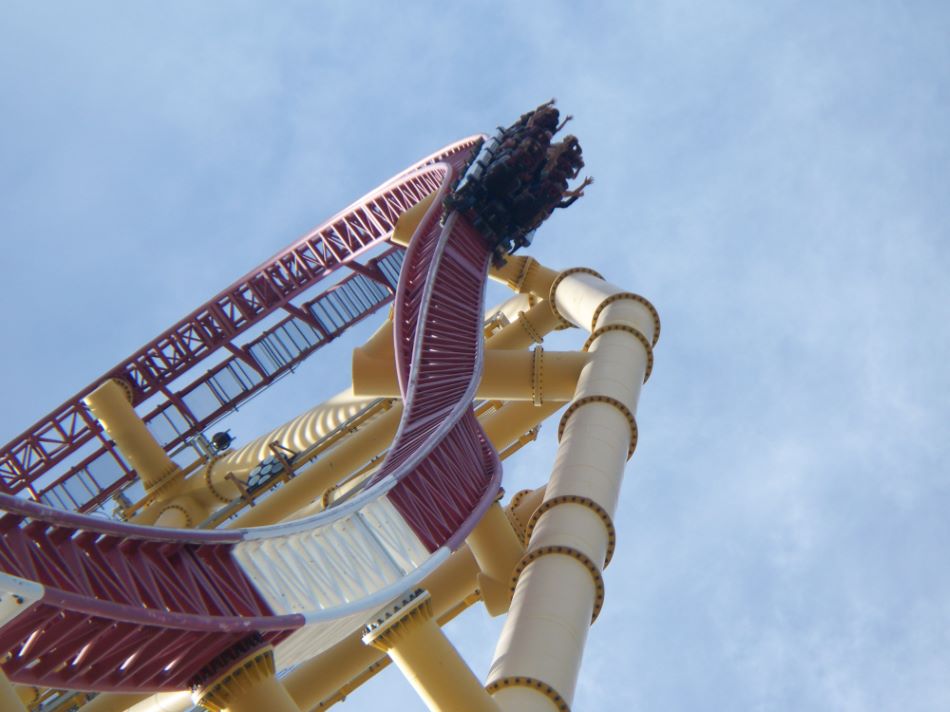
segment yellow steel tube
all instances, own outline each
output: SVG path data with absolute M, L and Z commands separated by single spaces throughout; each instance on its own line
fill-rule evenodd
M 260 712 L 264 710 L 271 712 L 300 712 L 299 708 L 275 675 L 273 649 L 269 646 L 262 650 L 258 650 L 193 689 L 193 700 L 211 712 Z
M 539 407 L 535 407 L 532 403 L 516 402 L 504 404 L 499 410 L 490 413 L 483 417 L 480 422 L 493 446 L 500 451 L 524 433 L 532 428 L 562 407 L 564 403 L 545 403 Z
M 153 526 L 177 528 L 192 528 L 196 526 L 209 516 L 212 510 L 210 504 L 206 499 L 202 499 L 192 496 L 185 495 L 162 499 L 154 506 L 159 512 Z
M 580 372 L 589 359 L 585 352 L 570 352 L 511 350 L 486 350 L 484 354 L 484 370 L 476 394 L 479 399 L 502 400 L 535 400 L 567 401 L 572 398 Z M 378 397 L 400 397 L 393 360 L 374 359 L 359 350 L 354 350 L 352 365 L 354 392 L 359 395 Z M 535 380 L 535 362 L 540 359 L 538 373 L 539 377 Z
M 434 191 L 400 215 L 394 228 L 390 241 L 404 247 L 408 246 L 415 231 L 427 211 L 432 204 L 438 191 Z
M 40 698 L 40 691 L 37 687 L 26 685 L 14 685 L 14 690 L 18 698 L 23 705 L 27 707 Z
M 186 712 L 191 709 L 194 705 L 190 691 L 181 691 L 177 692 L 158 693 L 148 697 L 144 700 L 128 708 L 127 712 Z M 86 712 L 85 707 L 79 712 Z
M 393 327 L 393 323 L 391 315 L 388 319 L 382 323 L 378 329 L 358 348 L 372 357 L 394 359 Z
M 493 578 L 507 582 L 512 571 L 523 553 L 523 544 L 500 505 L 496 501 L 488 510 L 466 540 L 479 566 L 481 572 Z
M 389 445 L 396 432 L 402 411 L 402 404 L 395 404 L 390 410 L 380 415 L 346 438 L 316 461 L 299 471 L 297 477 L 276 490 L 245 513 L 228 524 L 228 528 L 259 526 L 282 520 L 323 493 L 327 489 L 363 465 Z
M 223 455 L 212 464 L 210 475 L 216 487 L 234 489 L 224 478 L 229 472 L 237 476 L 244 476 L 266 458 L 272 455 L 270 444 L 275 441 L 296 452 L 305 450 L 365 408 L 372 399 L 355 395 L 352 389 L 348 388 L 278 427 L 252 440 L 245 445 Z M 231 496 L 236 496 L 238 492 L 232 492 Z
M 493 279 L 503 283 L 516 292 L 523 293 L 529 293 L 542 298 L 548 298 L 551 287 L 558 275 L 556 271 L 546 268 L 528 255 L 508 256 L 504 265 L 500 267 L 492 267 L 488 275 Z
M 533 295 L 525 294 L 516 294 L 490 309 L 486 309 L 483 320 L 486 324 L 496 318 L 500 319 L 502 315 L 507 322 L 515 320 L 520 312 L 527 310 L 537 302 L 537 298 Z M 498 325 L 493 328 L 500 328 Z
M 514 530 L 512 524 L 496 501 L 488 510 L 466 540 L 479 565 L 478 585 L 487 610 L 492 616 L 496 616 L 508 610 L 510 598 L 510 579 L 512 572 L 524 553 L 524 547 L 521 539 Z
M 0 669 L 0 710 L 12 712 L 27 712 L 26 708 L 21 701 L 16 691 L 4 673 Z
M 135 470 L 147 489 L 174 473 L 178 468 L 155 439 L 134 410 L 131 403 L 128 390 L 116 379 L 111 379 L 102 384 L 83 400 L 102 425 L 106 432 Z
M 194 705 L 190 691 L 181 691 L 177 692 L 159 693 L 149 696 L 144 700 L 128 708 L 127 712 L 186 712 L 191 709 Z M 80 712 L 87 712 L 85 708 L 81 708 Z
M 590 346 L 591 360 L 581 373 L 575 399 L 562 417 L 559 450 L 542 505 L 530 524 L 533 528 L 504 629 L 497 645 L 488 685 L 502 709 L 528 712 L 553 710 L 573 699 L 580 661 L 589 626 L 603 599 L 602 573 L 612 542 L 613 522 L 624 465 L 635 444 L 636 426 L 633 418 L 642 384 L 652 357 L 652 344 L 659 329 L 655 313 L 643 300 L 588 274 L 576 273 L 562 278 L 554 296 L 558 311 L 571 322 L 593 330 Z
M 229 712 L 301 712 L 299 708 L 278 679 L 271 674 L 242 689 L 233 702 L 223 709 Z
M 386 610 L 386 617 L 369 627 L 363 641 L 385 651 L 412 685 L 430 710 L 438 712 L 496 712 L 499 708 L 434 620 L 430 597 L 427 592 L 418 592 L 413 600 L 404 599 L 394 609 Z
M 519 314 L 517 319 L 493 334 L 486 341 L 486 349 L 505 349 L 514 350 L 527 348 L 536 343 L 540 343 L 545 335 L 562 324 L 560 317 L 552 310 L 550 304 L 547 300 L 543 300 L 526 311 Z

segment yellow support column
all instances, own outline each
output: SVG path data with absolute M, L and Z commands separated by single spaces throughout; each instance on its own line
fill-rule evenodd
M 191 691 L 179 691 L 151 694 L 145 693 L 137 694 L 103 693 L 81 707 L 78 712 L 186 712 L 194 707 Z
M 316 461 L 300 470 L 294 480 L 288 482 L 234 520 L 224 526 L 228 528 L 261 526 L 285 519 L 324 491 L 361 467 L 390 444 L 397 430 L 402 411 L 401 403 L 389 409 L 346 438 Z
M 528 293 L 541 298 L 547 298 L 552 285 L 558 276 L 557 272 L 545 267 L 529 256 L 524 255 L 520 256 L 507 256 L 505 264 L 500 267 L 491 267 L 489 274 L 490 278 L 505 284 L 516 293 Z
M 533 343 L 541 343 L 544 336 L 553 330 L 564 326 L 564 322 L 552 309 L 548 300 L 543 300 L 526 311 L 520 312 L 518 318 L 495 333 L 487 339 L 485 345 L 486 349 L 520 349 L 529 347 Z
M 127 712 L 187 712 L 193 709 L 194 705 L 190 691 L 158 693 L 151 695 L 144 700 L 128 708 Z M 84 707 L 80 712 L 86 712 Z
M 27 712 L 16 691 L 4 673 L 0 669 L 0 710 L 7 712 Z
M 311 660 L 303 663 L 290 673 L 284 681 L 289 692 L 302 709 L 311 709 L 384 657 L 380 650 L 364 644 L 362 640 L 362 632 L 356 632 Z M 423 580 L 422 584 L 429 593 L 434 615 L 439 618 L 461 602 L 475 590 L 478 567 L 468 548 L 464 546 L 451 555 L 443 565 Z
M 122 453 L 139 475 L 146 489 L 150 489 L 172 475 L 178 468 L 155 439 L 132 407 L 132 394 L 128 385 L 117 379 L 111 379 L 102 384 L 83 400 Z
M 212 509 L 207 502 L 203 502 L 196 497 L 188 495 L 184 495 L 160 501 L 157 505 L 158 514 L 153 526 L 175 528 L 194 528 L 208 517 L 211 513 Z
M 533 350 L 485 350 L 482 377 L 475 395 L 480 399 L 493 400 L 567 401 L 572 399 L 577 379 L 590 358 L 586 352 L 551 352 L 537 347 Z M 367 356 L 360 348 L 353 351 L 352 367 L 354 392 L 360 396 L 400 397 L 394 361 Z
M 382 613 L 375 622 L 367 626 L 364 642 L 386 652 L 403 673 L 431 710 L 439 712 L 498 712 L 498 707 L 433 619 L 431 600 L 428 593 L 419 589 Z
M 592 330 L 586 346 L 592 358 L 581 374 L 574 399 L 560 419 L 558 453 L 544 500 L 526 524 L 529 541 L 526 554 L 515 570 L 515 587 L 510 612 L 499 640 L 487 684 L 501 709 L 513 712 L 546 712 L 568 708 L 573 700 L 583 649 L 589 627 L 598 614 L 604 599 L 603 569 L 609 561 L 616 538 L 612 518 L 617 506 L 624 467 L 635 448 L 637 436 L 635 414 L 641 385 L 652 369 L 652 348 L 659 334 L 659 319 L 653 307 L 643 298 L 610 285 L 589 270 L 578 268 L 563 272 L 552 286 L 552 299 L 563 319 Z
M 511 596 L 510 579 L 513 571 L 524 553 L 523 543 L 513 529 L 512 524 L 499 504 L 495 502 L 488 510 L 466 540 L 479 565 L 480 571 L 477 578 L 479 589 L 487 610 L 493 617 L 508 611 Z
M 228 655 L 222 656 L 214 666 L 219 669 L 206 672 L 202 675 L 207 681 L 199 683 L 193 691 L 193 701 L 211 712 L 301 712 L 285 687 L 276 679 L 272 647 L 268 646 L 262 649 L 258 648 L 246 656 L 235 655 L 238 661 L 228 666 Z
M 14 685 L 14 690 L 18 698 L 23 705 L 28 708 L 32 704 L 38 700 L 40 695 L 40 691 L 37 687 L 25 685 Z

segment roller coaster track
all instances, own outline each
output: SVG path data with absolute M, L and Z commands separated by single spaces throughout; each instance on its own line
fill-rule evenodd
M 466 160 L 478 137 L 470 137 L 428 156 L 337 214 L 207 301 L 0 449 L 0 493 L 28 492 L 33 499 L 66 509 L 89 512 L 137 476 L 90 413 L 82 400 L 108 377 L 120 378 L 132 388 L 133 405 L 147 408 L 143 418 L 168 452 L 197 435 L 356 323 L 392 301 L 402 261 L 402 248 L 388 244 L 398 216 L 438 188 L 442 174 L 435 164 L 445 161 L 458 165 Z M 294 303 L 343 269 L 351 273 L 316 296 Z M 199 367 L 221 352 L 226 356 L 195 378 Z M 284 317 L 254 336 L 274 316 Z
M 482 305 L 490 251 L 475 228 L 454 212 L 441 224 L 441 200 L 456 176 L 463 157 L 457 148 L 448 159 L 417 170 L 437 181 L 440 193 L 413 236 L 396 290 L 395 329 L 397 370 L 405 404 L 399 430 L 384 462 L 364 486 L 325 511 L 301 520 L 252 529 L 206 532 L 142 527 L 61 511 L 5 493 L 0 498 L 0 658 L 7 677 L 21 683 L 79 690 L 118 691 L 176 690 L 190 686 L 197 673 L 232 648 L 244 644 L 273 644 L 280 668 L 309 658 L 364 624 L 372 612 L 415 586 L 458 546 L 497 495 L 501 471 L 499 460 L 472 412 L 472 401 L 482 366 Z

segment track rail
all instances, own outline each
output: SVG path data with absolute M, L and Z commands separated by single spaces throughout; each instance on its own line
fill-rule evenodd
M 472 225 L 454 213 L 441 225 L 441 199 L 455 178 L 461 160 L 457 151 L 454 159 L 421 170 L 437 175 L 441 192 L 415 233 L 396 291 L 396 355 L 406 405 L 396 438 L 379 471 L 364 487 L 322 513 L 293 522 L 246 530 L 202 532 L 133 526 L 57 510 L 0 493 L 0 593 L 0 658 L 7 676 L 18 682 L 68 689 L 127 691 L 173 690 L 189 686 L 194 675 L 223 652 L 253 635 L 276 646 L 279 665 L 292 664 L 322 651 L 362 624 L 375 609 L 405 592 L 441 564 L 468 533 L 497 494 L 501 472 L 499 460 L 472 413 L 472 400 L 482 367 L 481 320 L 490 249 Z

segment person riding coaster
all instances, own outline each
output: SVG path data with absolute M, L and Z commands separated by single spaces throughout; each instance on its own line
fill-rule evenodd
M 447 212 L 458 211 L 480 230 L 494 251 L 494 262 L 503 264 L 506 255 L 529 243 L 526 235 L 536 229 L 555 209 L 568 207 L 584 194 L 582 190 L 593 182 L 587 178 L 574 190 L 569 189 L 569 181 L 577 177 L 584 165 L 581 146 L 576 136 L 570 135 L 554 145 L 552 139 L 572 117 L 560 121 L 560 115 L 552 100 L 521 116 L 511 127 L 502 128 L 467 169 L 454 190 L 443 201 Z

